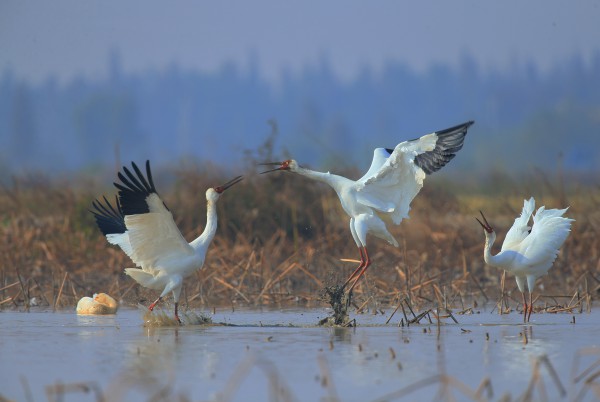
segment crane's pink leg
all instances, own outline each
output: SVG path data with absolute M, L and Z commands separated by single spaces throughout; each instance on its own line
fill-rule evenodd
M 527 323 L 528 322 L 530 321 L 530 317 L 533 310 L 533 300 L 532 293 L 530 290 L 529 297 L 530 300 L 529 305 L 529 311 L 527 319 Z
M 149 307 L 149 311 L 153 311 L 153 310 L 160 301 L 162 301 L 162 297 L 158 297 Z
M 523 306 L 524 322 L 527 322 L 527 317 L 528 307 L 525 296 L 524 292 L 522 292 Z
M 367 269 L 371 264 L 371 261 L 368 255 L 368 253 L 366 247 L 364 249 L 365 262 L 363 267 L 359 273 L 354 280 L 349 290 L 347 291 L 350 293 L 356 285 L 359 279 L 363 276 Z
M 356 275 L 363 267 L 365 263 L 365 259 L 363 253 L 363 251 L 361 247 L 358 247 L 361 259 L 359 266 L 355 269 L 355 270 L 348 278 L 345 282 L 342 287 L 345 288 L 347 285 Z

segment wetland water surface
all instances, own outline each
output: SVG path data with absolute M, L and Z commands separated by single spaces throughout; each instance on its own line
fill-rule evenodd
M 195 401 L 218 400 L 248 401 L 281 400 L 316 401 L 328 398 L 339 401 L 408 400 L 435 400 L 449 390 L 458 400 L 473 400 L 450 382 L 433 381 L 436 375 L 445 374 L 475 390 L 485 378 L 489 378 L 492 386 L 480 394 L 484 400 L 497 400 L 507 393 L 514 399 L 523 396 L 532 378 L 534 367 L 541 356 L 547 356 L 549 364 L 539 364 L 539 373 L 544 383 L 533 388 L 533 401 L 545 392 L 550 400 L 569 400 L 586 390 L 583 400 L 596 400 L 592 390 L 583 387 L 584 377 L 599 370 L 593 364 L 600 359 L 600 314 L 533 314 L 531 325 L 522 325 L 520 314 L 499 315 L 483 310 L 478 314 L 457 316 L 459 323 L 444 319 L 442 325 L 426 324 L 398 327 L 398 314 L 386 325 L 391 309 L 384 315 L 365 314 L 354 316 L 359 324 L 357 328 L 325 328 L 314 325 L 328 314 L 328 310 L 219 310 L 211 317 L 214 323 L 236 324 L 229 326 L 194 326 L 145 328 L 140 310 L 123 308 L 116 316 L 77 316 L 73 311 L 24 313 L 9 311 L 0 311 L 0 396 L 8 399 L 42 401 L 59 397 L 66 401 L 95 401 L 100 394 L 107 400 L 149 400 L 160 394 L 167 401 L 183 396 Z M 66 386 L 58 395 L 51 392 L 58 383 Z M 576 382 L 575 377 L 589 366 L 593 368 Z M 552 375 L 550 365 L 557 371 L 560 386 Z M 88 385 L 90 392 L 85 393 L 81 384 Z M 567 394 L 561 398 L 560 384 Z

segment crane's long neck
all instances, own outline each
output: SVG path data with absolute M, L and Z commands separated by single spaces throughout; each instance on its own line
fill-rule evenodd
M 327 172 L 320 172 L 300 167 L 299 167 L 294 170 L 294 172 L 314 180 L 318 181 L 323 182 L 329 185 L 337 191 L 339 186 L 343 180 L 349 180 L 343 177 Z
M 495 232 L 489 233 L 491 234 L 486 233 L 486 240 L 484 248 L 484 259 L 486 263 L 492 266 L 499 267 L 504 267 L 507 262 L 502 253 L 502 252 L 496 255 L 492 255 L 491 250 L 496 238 Z
M 202 250 L 204 253 L 212 241 L 215 235 L 217 228 L 217 213 L 216 202 L 209 200 L 207 203 L 207 219 L 205 228 L 202 234 L 197 238 L 189 244 L 196 250 Z

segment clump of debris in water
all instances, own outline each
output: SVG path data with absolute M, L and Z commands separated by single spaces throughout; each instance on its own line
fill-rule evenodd
M 352 326 L 348 313 L 348 309 L 350 302 L 351 294 L 345 293 L 345 286 L 341 285 L 329 285 L 324 288 L 324 293 L 322 297 L 325 300 L 331 305 L 334 314 L 320 320 L 318 324 L 321 326 L 340 326 L 345 327 Z
M 192 325 L 210 325 L 213 323 L 211 318 L 202 314 L 203 313 L 197 314 L 191 311 L 179 314 L 181 320 L 181 324 L 174 316 L 169 315 L 161 309 L 157 309 L 153 311 L 149 311 L 146 307 L 141 306 L 139 307 L 143 312 L 144 327 L 164 327 L 169 326 Z

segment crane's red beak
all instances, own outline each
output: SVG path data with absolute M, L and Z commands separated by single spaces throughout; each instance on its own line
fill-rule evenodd
M 483 214 L 481 210 L 480 213 L 482 217 L 482 218 L 485 223 L 483 223 L 477 218 L 475 218 L 484 229 L 486 232 L 491 233 L 493 232 L 493 229 Z
M 277 166 L 276 168 L 267 170 L 267 171 L 262 172 L 259 174 L 263 174 L 280 170 L 289 170 L 289 162 L 291 161 L 284 161 L 282 162 L 270 162 L 260 163 L 259 166 Z
M 243 179 L 243 176 L 239 176 L 222 185 L 214 188 L 215 191 L 220 194 L 225 191 L 225 190 L 238 183 Z

